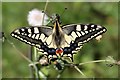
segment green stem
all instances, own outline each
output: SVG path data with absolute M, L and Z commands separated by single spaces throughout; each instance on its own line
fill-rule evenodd
M 82 63 L 78 64 L 81 65 L 93 63 L 104 62 L 107 60 L 97 60 L 95 61 L 91 61 Z
M 76 66 L 73 67 L 86 78 L 86 75 Z
M 48 0 L 47 0 L 45 6 L 44 11 L 46 11 L 48 4 Z M 44 25 L 44 19 L 45 13 L 43 14 L 42 25 Z
M 37 55 L 38 57 L 37 52 L 37 51 L 36 47 L 32 48 L 34 49 L 34 60 L 36 63 L 37 60 Z

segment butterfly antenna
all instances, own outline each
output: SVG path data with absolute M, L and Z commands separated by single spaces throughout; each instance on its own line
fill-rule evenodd
M 50 18 L 50 21 L 47 23 L 50 23 L 53 19 L 54 18 L 49 15 L 44 11 L 41 12 L 45 14 Z
M 62 17 L 62 16 L 65 12 L 67 9 L 66 7 L 60 16 Z
M 51 19 L 54 19 L 44 11 L 41 12 L 45 14 Z

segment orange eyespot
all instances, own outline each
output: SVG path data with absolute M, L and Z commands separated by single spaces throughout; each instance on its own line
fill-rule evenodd
M 63 49 L 59 48 L 60 49 L 56 49 L 56 55 L 62 55 L 63 51 Z

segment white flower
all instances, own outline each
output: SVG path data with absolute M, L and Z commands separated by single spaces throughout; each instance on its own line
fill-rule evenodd
M 43 14 L 42 11 L 37 9 L 34 9 L 30 11 L 29 10 L 28 19 L 27 18 L 29 25 L 33 26 L 37 26 L 46 25 L 47 23 L 48 17 L 45 13 L 44 19 L 44 23 L 42 24 L 44 12 Z

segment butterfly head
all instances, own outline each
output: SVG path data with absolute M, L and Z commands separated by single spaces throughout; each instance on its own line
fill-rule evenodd
M 61 24 L 60 17 L 60 15 L 58 14 L 53 14 L 52 17 L 52 22 L 53 24 L 57 21 L 60 25 Z

